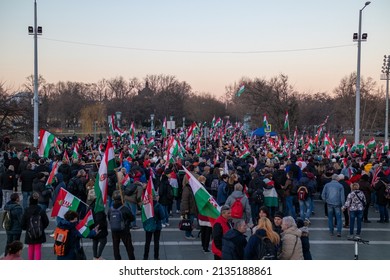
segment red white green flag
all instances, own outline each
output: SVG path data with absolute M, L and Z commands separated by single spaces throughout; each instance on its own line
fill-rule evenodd
M 147 185 L 142 197 L 141 214 L 141 216 L 142 222 L 146 222 L 146 220 L 147 220 L 154 217 L 154 212 L 153 193 L 154 192 L 153 181 L 151 177 L 148 181 Z
M 250 151 L 248 145 L 246 144 L 245 143 L 244 148 L 240 155 L 239 154 L 239 158 L 244 159 L 250 155 Z
M 268 115 L 264 114 L 263 119 L 263 127 L 264 129 L 268 128 L 268 123 L 267 116 Z
M 375 148 L 376 146 L 376 142 L 374 137 L 372 137 L 366 144 L 366 148 L 371 149 Z
M 166 117 L 164 117 L 163 125 L 162 130 L 162 138 L 168 137 L 167 136 L 167 124 Z
M 46 159 L 49 155 L 49 152 L 52 144 L 56 136 L 47 131 L 41 129 L 40 132 L 40 136 L 38 148 L 38 155 L 41 157 L 46 157 Z
M 243 83 L 238 90 L 236 94 L 237 97 L 240 97 L 241 95 L 245 90 L 245 86 Z
M 212 225 L 219 216 L 220 214 L 220 207 L 215 200 L 207 191 L 199 181 L 183 166 L 184 171 L 185 171 L 190 185 L 195 198 L 195 200 L 199 213 L 200 214 L 209 218 Z
M 96 195 L 95 212 L 104 211 L 107 200 L 108 183 L 108 179 L 107 177 L 108 171 L 111 171 L 115 169 L 115 155 L 112 143 L 110 137 L 108 140 L 106 149 L 100 165 L 98 173 L 96 177 L 94 188 Z
M 67 163 L 71 162 L 70 161 L 67 151 L 66 150 L 64 151 L 63 160 L 66 160 Z
M 201 146 L 200 140 L 197 142 L 196 153 L 199 157 L 200 156 L 202 151 Z
M 69 210 L 72 210 L 77 212 L 77 210 L 81 202 L 81 200 L 63 188 L 61 188 L 56 198 L 56 200 L 53 205 L 51 216 L 52 217 L 58 217 L 63 218 L 65 213 Z
M 90 232 L 90 228 L 94 223 L 92 212 L 93 211 L 89 210 L 84 218 L 76 225 L 76 229 L 81 233 L 83 237 L 87 238 Z
M 286 111 L 285 120 L 284 121 L 284 125 L 283 129 L 286 130 L 289 128 L 289 124 L 288 111 Z
M 58 161 L 56 161 L 53 165 L 52 169 L 49 175 L 48 179 L 46 183 L 46 186 L 51 185 L 54 183 L 54 179 L 56 174 L 57 174 L 58 170 Z

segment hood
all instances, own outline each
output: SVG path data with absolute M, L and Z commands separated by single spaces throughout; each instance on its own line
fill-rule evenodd
M 287 234 L 289 234 L 299 237 L 301 237 L 302 233 L 302 231 L 295 226 L 293 226 L 289 228 L 282 232 L 282 234 L 283 236 Z
M 243 235 L 238 231 L 239 230 L 233 229 L 228 231 L 224 234 L 223 238 L 230 240 L 237 238 L 238 238 Z
M 240 198 L 244 196 L 244 193 L 241 191 L 233 191 L 231 195 L 233 198 Z

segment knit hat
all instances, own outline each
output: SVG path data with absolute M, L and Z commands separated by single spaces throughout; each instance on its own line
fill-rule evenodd
M 282 219 L 283 219 L 284 216 L 282 212 L 281 211 L 277 211 L 274 216 L 274 217 L 278 217 Z

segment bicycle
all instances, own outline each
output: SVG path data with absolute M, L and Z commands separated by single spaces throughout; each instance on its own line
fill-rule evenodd
M 359 237 L 351 237 L 353 238 L 349 238 L 346 240 L 353 241 L 354 241 L 355 249 L 355 251 L 354 260 L 358 260 L 358 245 L 359 243 L 369 245 L 369 241 L 367 240 L 362 239 Z

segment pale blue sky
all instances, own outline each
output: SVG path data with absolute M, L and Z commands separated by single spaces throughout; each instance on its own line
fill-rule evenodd
M 178 80 L 188 82 L 195 92 L 208 92 L 217 96 L 223 95 L 227 86 L 239 81 L 243 77 L 268 79 L 282 73 L 289 76 L 290 83 L 298 91 L 312 93 L 325 90 L 330 94 L 343 77 L 355 71 L 357 66 L 357 46 L 352 40 L 352 34 L 358 31 L 359 10 L 364 6 L 365 1 L 355 0 L 269 0 L 215 1 L 209 0 L 183 1 L 87 0 L 38 0 L 38 25 L 43 26 L 43 35 L 39 37 L 39 72 L 48 82 L 55 83 L 61 81 L 96 82 L 104 78 L 110 79 L 118 76 L 143 78 L 149 74 L 163 74 L 176 76 Z M 33 36 L 28 36 L 27 27 L 33 24 L 33 0 L 0 0 L 0 82 L 5 82 L 8 87 L 18 89 L 33 72 Z M 373 0 L 363 11 L 362 31 L 368 34 L 368 41 L 362 43 L 362 56 L 361 73 L 362 77 L 372 77 L 382 87 L 386 83 L 379 80 L 384 54 L 390 54 L 390 0 Z

